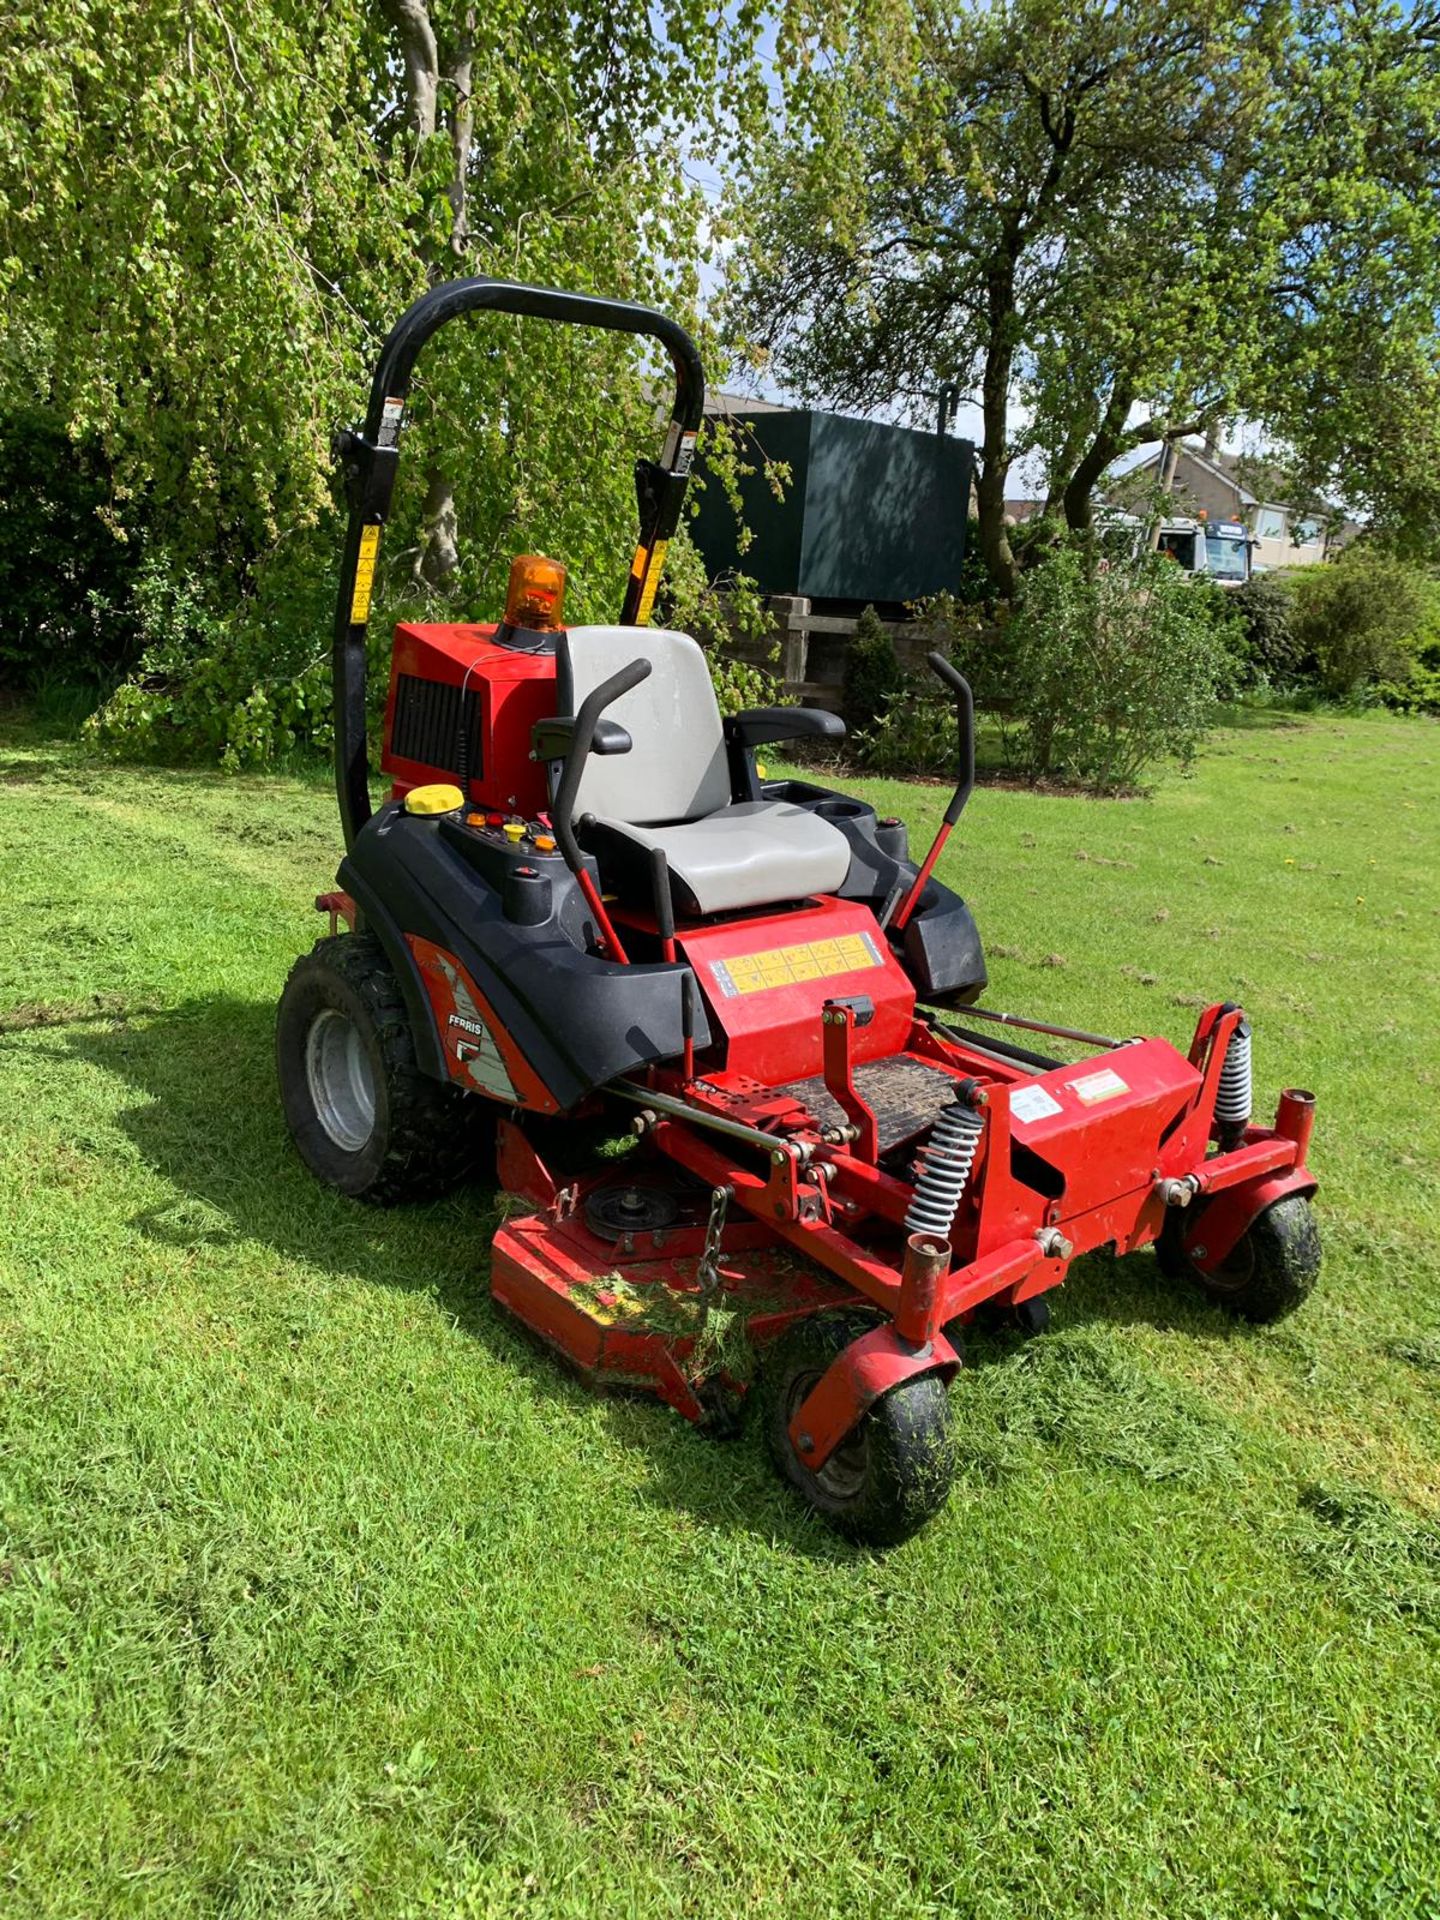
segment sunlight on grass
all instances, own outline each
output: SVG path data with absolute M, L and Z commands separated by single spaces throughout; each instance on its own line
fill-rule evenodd
M 810 1523 L 772 1478 L 756 1433 L 720 1445 L 655 1405 L 592 1398 L 492 1309 L 483 1283 L 494 1208 L 484 1184 L 431 1208 L 372 1214 L 316 1187 L 288 1148 L 273 1081 L 273 1005 L 291 959 L 324 929 L 308 903 L 332 881 L 338 833 L 324 782 L 101 767 L 13 721 L 0 736 L 0 1211 L 0 1884 L 15 1915 L 629 1914 L 1334 1915 L 1433 1915 L 1440 1807 L 1440 1446 L 1440 733 L 1423 723 L 1246 718 L 1188 778 L 1122 805 L 981 788 L 939 869 L 973 903 L 993 961 L 988 1004 L 1105 1031 L 1190 1035 L 1199 1005 L 1233 996 L 1253 1015 L 1261 1106 L 1288 1083 L 1314 1088 L 1326 1271 L 1314 1300 L 1279 1328 L 1245 1330 L 1162 1280 L 1150 1256 L 1079 1263 L 1039 1343 L 977 1333 L 953 1396 L 960 1476 L 944 1518 L 887 1560 L 853 1553 Z M 925 843 L 945 802 L 941 788 L 876 782 L 867 791 Z

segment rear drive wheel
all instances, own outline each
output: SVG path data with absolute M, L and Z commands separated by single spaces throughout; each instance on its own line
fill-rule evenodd
M 768 1444 L 779 1473 L 832 1527 L 852 1540 L 874 1547 L 891 1547 L 905 1540 L 941 1510 L 948 1496 L 953 1472 L 949 1436 L 947 1391 L 937 1374 L 922 1375 L 896 1387 L 874 1404 L 818 1471 L 809 1469 L 790 1441 L 788 1428 L 798 1408 L 840 1352 L 876 1324 L 871 1318 L 847 1314 L 822 1314 L 803 1320 L 763 1353 L 758 1395 Z
M 1215 1270 L 1203 1272 L 1183 1247 L 1182 1236 L 1203 1238 L 1203 1212 L 1193 1228 L 1185 1212 L 1170 1213 L 1155 1248 L 1159 1264 L 1169 1276 L 1189 1279 L 1209 1298 L 1236 1316 L 1260 1325 L 1277 1321 L 1296 1309 L 1314 1288 L 1322 1261 L 1319 1232 L 1308 1198 L 1292 1194 L 1277 1201 L 1259 1215 Z
M 431 1197 L 449 1188 L 469 1170 L 486 1143 L 489 1117 L 479 1098 L 424 1074 L 416 1063 L 414 1040 L 400 987 L 377 940 L 367 934 L 344 934 L 321 940 L 292 970 L 281 997 L 277 1020 L 277 1067 L 285 1115 L 300 1155 L 320 1180 L 348 1195 L 379 1204 Z

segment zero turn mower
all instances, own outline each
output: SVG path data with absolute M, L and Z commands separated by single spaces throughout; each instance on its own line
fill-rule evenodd
M 1161 1262 L 1238 1316 L 1272 1321 L 1302 1300 L 1319 1271 L 1307 1157 L 1314 1097 L 1286 1090 L 1270 1127 L 1251 1119 L 1251 1030 L 1239 1005 L 1210 1005 L 1183 1055 L 1163 1038 L 1112 1039 L 978 1008 L 987 968 L 969 907 L 933 876 L 937 858 L 973 787 L 973 712 L 969 686 L 939 654 L 930 663 L 957 703 L 961 776 L 930 850 L 915 863 L 902 822 L 805 779 L 766 779 L 755 754 L 769 743 L 838 740 L 840 719 L 812 708 L 762 708 L 722 720 L 698 644 L 647 624 L 689 474 L 705 392 L 697 349 L 682 327 L 644 307 L 475 277 L 436 288 L 408 309 L 382 347 L 364 427 L 339 438 L 351 507 L 334 646 L 336 776 L 346 850 L 335 891 L 318 899 L 332 930 L 292 971 L 279 1007 L 277 1049 L 285 1112 L 302 1157 L 341 1192 L 382 1204 L 431 1193 L 490 1160 L 515 1206 L 492 1245 L 492 1296 L 597 1385 L 648 1390 L 693 1421 L 723 1427 L 753 1397 L 780 1472 L 833 1526 L 871 1545 L 899 1542 L 937 1512 L 948 1494 L 947 1386 L 960 1365 L 963 1324 L 983 1311 L 1035 1330 L 1077 1255 L 1156 1244 Z M 642 529 L 617 625 L 565 627 L 563 568 L 533 555 L 516 560 L 498 625 L 402 624 L 395 630 L 382 758 L 392 797 L 372 813 L 366 739 L 365 641 L 378 543 L 392 498 L 405 400 L 420 348 L 444 322 L 479 309 L 653 336 L 674 362 L 676 398 L 660 461 L 636 467 Z M 1036 1051 L 1038 1035 L 1061 1040 L 1079 1061 Z

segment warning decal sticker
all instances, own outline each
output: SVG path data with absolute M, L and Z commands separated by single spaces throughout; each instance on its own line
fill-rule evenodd
M 1094 1105 L 1130 1091 L 1128 1085 L 1114 1069 L 1106 1068 L 1069 1083 L 1071 1089 L 1084 1105 Z
M 1055 1100 L 1041 1086 L 1022 1086 L 1011 1093 L 1010 1112 L 1013 1120 L 1023 1124 L 1059 1114 L 1062 1110 L 1060 1103 Z
M 882 966 L 882 956 L 872 936 L 863 932 L 715 961 L 711 967 L 714 980 L 721 993 L 728 998 Z
M 648 624 L 655 600 L 668 548 L 668 540 L 657 540 L 651 550 L 649 561 L 649 568 L 642 591 L 636 617 L 637 624 L 642 626 Z
M 361 531 L 350 617 L 351 624 L 361 626 L 368 622 L 380 534 L 379 524 L 367 524 Z

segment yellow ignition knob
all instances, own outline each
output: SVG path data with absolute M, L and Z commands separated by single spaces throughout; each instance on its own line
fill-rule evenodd
M 508 840 L 513 844 L 518 844 L 524 837 L 526 829 L 523 822 L 511 821 L 504 824 L 503 831 Z
M 458 810 L 465 803 L 460 787 L 450 784 L 433 784 L 414 788 L 405 796 L 403 804 L 406 812 L 413 815 L 430 816 L 443 814 Z

